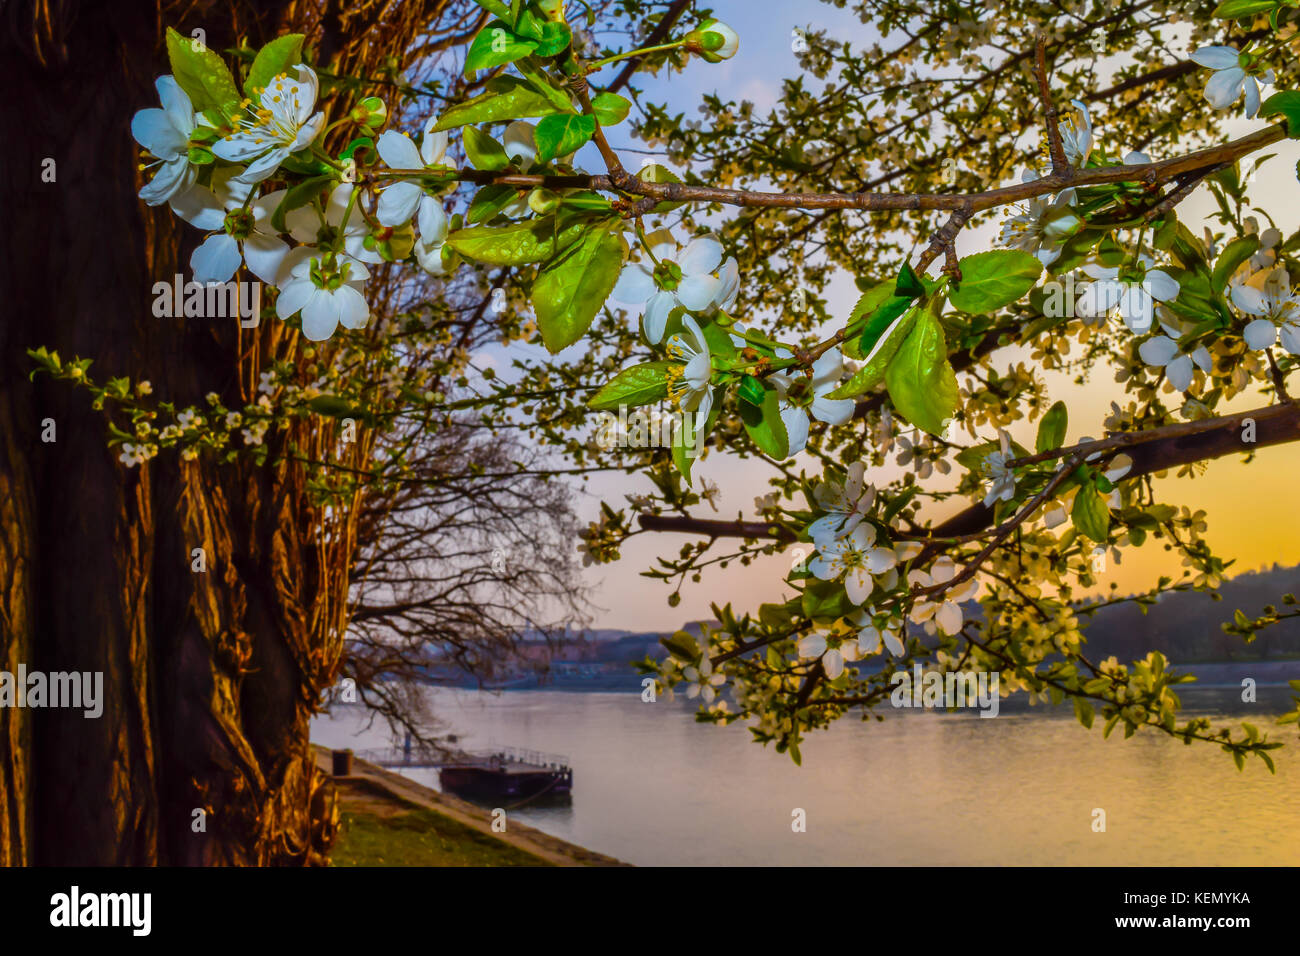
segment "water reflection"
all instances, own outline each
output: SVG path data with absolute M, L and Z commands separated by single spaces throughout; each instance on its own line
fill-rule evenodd
M 848 720 L 806 741 L 803 767 L 752 743 L 748 730 L 698 725 L 690 709 L 676 702 L 642 703 L 637 692 L 609 693 L 431 691 L 431 710 L 471 748 L 509 745 L 566 753 L 575 772 L 571 805 L 526 805 L 511 811 L 514 818 L 589 848 L 640 864 L 939 864 L 1294 865 L 1300 862 L 1300 763 L 1292 755 L 1295 735 L 1273 725 L 1271 715 L 1285 710 L 1285 693 L 1242 706 L 1234 689 L 1184 692 L 1185 711 L 1236 723 L 1245 707 L 1254 723 L 1289 746 L 1276 752 L 1276 778 L 1254 759 L 1239 773 L 1228 755 L 1210 745 L 1189 747 L 1153 732 L 1129 738 L 1081 729 L 1068 709 L 1006 708 L 997 719 L 891 710 L 884 722 Z M 326 746 L 378 747 L 389 743 L 379 726 L 354 737 L 364 720 L 346 709 L 313 725 L 313 740 Z M 436 789 L 436 771 L 412 770 L 409 776 Z M 807 833 L 791 832 L 794 810 L 806 811 Z M 1094 833 L 1091 825 L 1097 808 L 1106 811 L 1107 832 Z

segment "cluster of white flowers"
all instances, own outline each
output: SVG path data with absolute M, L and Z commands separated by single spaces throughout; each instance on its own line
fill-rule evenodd
M 275 311 L 284 320 L 300 314 L 304 337 L 314 341 L 329 339 L 340 325 L 354 330 L 366 326 L 371 316 L 362 291 L 370 266 L 385 261 L 377 246 L 386 241 L 402 256 L 412 251 L 423 270 L 444 276 L 451 266 L 443 248 L 449 225 L 444 206 L 415 180 L 398 178 L 375 196 L 364 195 L 345 180 L 333 189 L 322 211 L 310 203 L 288 211 L 284 219 L 285 232 L 300 245 L 291 248 L 271 220 L 288 193 L 282 189 L 258 195 L 259 185 L 273 176 L 291 155 L 311 150 L 323 128 L 324 114 L 315 108 L 320 84 L 313 68 L 301 63 L 257 91 L 256 102 L 245 100 L 233 130 L 212 140 L 207 164 L 195 162 L 190 150 L 197 129 L 209 127 L 205 142 L 215 136 L 210 120 L 194 111 L 192 101 L 172 75 L 155 81 L 162 107 L 138 111 L 131 124 L 133 138 L 158 160 L 158 171 L 139 194 L 151 206 L 167 202 L 179 217 L 209 234 L 190 259 L 196 282 L 228 283 L 242 264 L 263 283 L 279 289 Z M 375 145 L 381 160 L 392 169 L 430 170 L 446 165 L 447 132 L 433 132 L 431 118 L 418 148 L 407 134 L 386 130 Z M 371 230 L 357 205 L 374 206 L 372 218 L 384 231 Z M 512 131 L 517 142 L 532 141 L 530 128 Z M 419 227 L 418 238 L 409 225 L 413 219 Z M 202 176 L 203 165 L 211 165 L 210 174 Z

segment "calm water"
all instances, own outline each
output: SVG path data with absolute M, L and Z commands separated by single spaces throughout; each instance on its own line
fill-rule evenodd
M 752 742 L 743 725 L 721 728 L 693 723 L 692 712 L 679 702 L 642 703 L 638 693 L 519 691 L 500 694 L 433 688 L 432 712 L 469 749 L 515 746 L 567 754 L 576 773 L 571 806 L 513 809 L 510 817 L 586 847 L 641 865 L 877 864 L 994 865 L 1300 865 L 1300 761 L 1294 727 L 1277 727 L 1258 710 L 1224 721 L 1249 720 L 1288 746 L 1275 753 L 1278 773 L 1272 777 L 1257 759 L 1238 772 L 1229 756 L 1211 745 L 1189 747 L 1152 732 L 1103 740 L 1099 729 L 1086 732 L 1067 711 L 1004 712 L 995 719 L 891 709 L 884 722 L 848 720 L 806 741 L 802 767 Z M 391 743 L 382 727 L 358 732 L 365 719 L 353 708 L 315 721 L 312 740 L 325 746 L 382 747 Z M 1223 713 L 1215 697 L 1183 697 L 1187 712 Z M 1091 831 L 1094 807 L 1106 810 L 1107 833 Z M 791 832 L 792 810 L 806 810 L 807 832 Z M 411 771 L 410 777 L 437 788 L 436 771 Z

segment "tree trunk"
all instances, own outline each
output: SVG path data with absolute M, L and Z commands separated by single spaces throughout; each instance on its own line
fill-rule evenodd
M 28 0 L 9 6 L 0 45 L 8 92 L 0 104 L 8 137 L 0 156 L 0 184 L 9 248 L 0 261 L 0 288 L 7 306 L 0 333 L 0 670 L 103 672 L 103 714 L 96 720 L 70 709 L 0 709 L 0 862 L 8 864 L 300 864 L 318 861 L 332 838 L 335 805 L 308 747 L 308 721 L 338 665 L 342 647 L 350 524 L 330 546 L 317 542 L 322 518 L 309 503 L 298 468 L 218 463 L 209 451 L 189 463 L 168 452 L 129 470 L 106 445 L 106 420 L 81 389 L 30 374 L 26 349 L 41 346 L 94 361 L 90 373 L 98 382 L 120 374 L 151 381 L 155 395 L 184 407 L 215 391 L 229 408 L 242 406 L 252 389 L 239 361 L 252 348 L 284 355 L 288 330 L 277 322 L 242 331 L 235 319 L 158 318 L 153 313 L 153 282 L 189 272 L 188 256 L 200 236 L 165 209 L 148 211 L 137 198 L 139 154 L 128 129 L 134 111 L 158 104 L 152 78 L 166 70 L 161 31 L 169 19 L 152 4 L 53 4 Z M 279 32 L 272 12 L 213 4 L 210 20 L 171 24 L 185 32 L 202 25 L 210 47 L 224 50 L 243 34 L 255 46 Z M 310 423 L 293 426 L 292 438 L 307 448 L 320 444 Z M 194 548 L 205 549 L 206 572 L 190 569 Z

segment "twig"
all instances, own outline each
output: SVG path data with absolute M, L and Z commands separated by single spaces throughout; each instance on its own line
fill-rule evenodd
M 1035 71 L 1040 97 L 1043 104 L 1053 174 L 1059 174 L 1069 168 L 1059 128 L 1059 114 L 1050 90 L 1046 57 L 1046 36 L 1040 32 L 1036 38 L 1035 53 Z

